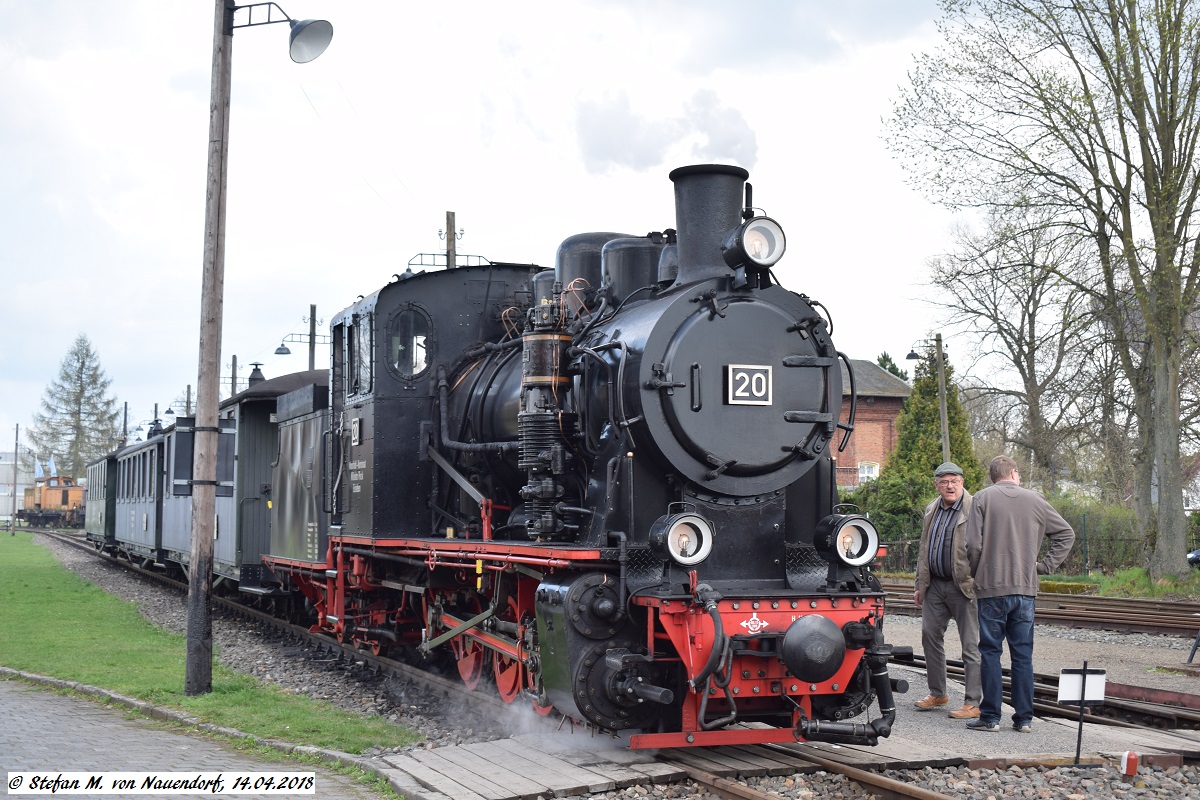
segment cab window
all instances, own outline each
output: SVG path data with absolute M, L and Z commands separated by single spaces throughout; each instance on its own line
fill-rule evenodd
M 411 306 L 400 311 L 390 320 L 387 332 L 388 365 L 401 379 L 412 379 L 424 373 L 430 362 L 430 347 L 432 343 L 432 323 L 428 315 L 421 309 L 415 306 Z
M 346 375 L 346 395 L 350 397 L 369 393 L 372 389 L 372 327 L 370 314 L 355 315 L 351 324 L 347 326 L 345 367 Z

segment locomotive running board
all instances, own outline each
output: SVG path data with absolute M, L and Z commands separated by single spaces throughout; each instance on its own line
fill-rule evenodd
M 630 738 L 630 748 L 635 749 L 732 745 L 739 745 L 773 743 L 792 743 L 804 741 L 792 728 L 786 728 L 763 727 L 765 728 L 738 728 L 709 731 L 633 734 Z

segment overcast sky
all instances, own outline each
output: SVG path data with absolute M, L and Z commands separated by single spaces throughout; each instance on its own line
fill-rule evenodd
M 287 25 L 239 29 L 234 36 L 222 373 L 236 354 L 242 379 L 256 360 L 268 377 L 307 368 L 306 345 L 292 342 L 289 358 L 273 355 L 285 334 L 306 334 L 310 303 L 323 323 L 355 299 L 380 287 L 417 253 L 441 251 L 447 209 L 464 231 L 458 252 L 551 266 L 560 240 L 598 229 L 638 234 L 675 226 L 670 169 L 690 163 L 736 163 L 750 170 L 755 202 L 785 228 L 789 250 L 775 272 L 787 288 L 807 294 L 832 310 L 835 345 L 851 357 L 873 360 L 883 350 L 899 360 L 936 326 L 932 310 L 921 302 L 928 258 L 946 249 L 952 217 L 911 190 L 882 140 L 882 125 L 915 54 L 936 47 L 933 0 L 632 2 L 569 0 L 518 3 L 378 0 L 283 0 L 293 18 L 327 18 L 336 30 L 328 51 L 313 63 L 298 65 L 287 59 Z M 134 426 L 196 384 L 214 4 L 200 0 L 0 0 L 0 157 L 3 161 L 0 255 L 5 331 L 0 337 L 0 450 L 9 448 L 15 423 L 24 431 L 77 334 L 89 336 Z

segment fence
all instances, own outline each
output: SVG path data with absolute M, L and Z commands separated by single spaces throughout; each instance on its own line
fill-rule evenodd
M 1068 500 L 1055 499 L 1054 505 L 1076 532 L 1076 539 L 1069 556 L 1059 570 L 1060 575 L 1082 575 L 1092 571 L 1111 573 L 1127 568 L 1144 566 L 1146 558 L 1146 539 L 1139 533 L 1134 512 L 1130 509 L 1092 504 L 1078 504 Z M 881 570 L 887 572 L 909 573 L 915 571 L 919 536 L 908 530 L 890 540 L 884 535 L 889 551 L 887 557 L 881 561 Z M 1189 550 L 1200 546 L 1197 542 L 1198 528 L 1189 525 Z
M 1068 557 L 1057 572 L 1066 575 L 1082 575 L 1097 571 L 1111 573 L 1130 567 L 1145 565 L 1145 541 L 1140 537 L 1115 537 L 1099 538 L 1089 533 L 1085 538 L 1083 530 L 1077 530 L 1075 543 Z M 888 573 L 915 573 L 919 538 L 903 538 L 885 542 L 888 552 L 886 557 L 882 559 L 877 570 Z

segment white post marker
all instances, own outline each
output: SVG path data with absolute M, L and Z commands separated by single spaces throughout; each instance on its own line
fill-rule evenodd
M 1079 765 L 1080 759 L 1084 712 L 1084 706 L 1098 706 L 1104 704 L 1106 671 L 1101 669 L 1088 669 L 1087 661 L 1084 660 L 1082 669 L 1065 668 L 1061 671 L 1058 689 L 1057 702 L 1061 705 L 1079 705 L 1077 745 L 1074 765 Z

